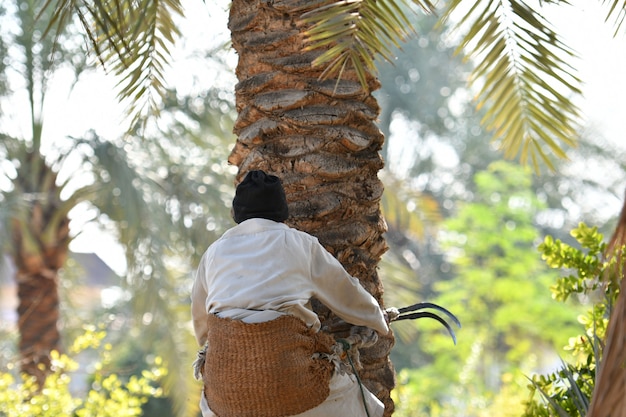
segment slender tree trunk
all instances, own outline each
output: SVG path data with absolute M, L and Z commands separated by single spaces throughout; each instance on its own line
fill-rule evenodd
M 25 200 L 24 207 L 12 220 L 12 256 L 16 269 L 16 281 L 18 289 L 18 318 L 20 365 L 22 371 L 35 377 L 41 386 L 50 370 L 50 351 L 60 349 L 60 335 L 58 327 L 59 312 L 58 273 L 67 258 L 69 241 L 69 220 L 64 211 L 60 211 L 62 204 L 56 184 L 56 174 L 45 162 L 38 152 L 29 152 L 24 159 L 14 183 L 16 193 Z
M 36 377 L 39 384 L 42 385 L 50 369 L 50 351 L 55 350 L 60 351 L 60 335 L 58 327 L 59 313 L 58 272 L 67 257 L 67 244 L 61 239 L 60 244 L 39 252 L 27 251 L 25 234 L 30 233 L 37 222 L 32 214 L 38 211 L 39 204 L 35 204 L 35 209 L 30 211 L 31 222 L 26 229 L 16 220 L 13 225 L 13 247 L 19 249 L 13 252 L 13 259 L 17 268 L 16 275 L 18 302 L 18 318 L 20 365 L 22 371 Z M 65 220 L 60 235 L 66 235 L 69 221 Z
M 228 161 L 239 167 L 238 181 L 251 169 L 261 169 L 282 177 L 290 207 L 290 225 L 318 237 L 320 241 L 382 304 L 383 288 L 377 273 L 377 265 L 387 246 L 382 235 L 387 230 L 379 209 L 383 187 L 377 175 L 383 164 L 379 152 L 385 139 L 374 123 L 380 108 L 371 94 L 379 85 L 373 77 L 369 77 L 369 91 L 364 90 L 350 69 L 340 79 L 319 80 L 322 68 L 313 68 L 312 61 L 321 53 L 304 51 L 303 25 L 297 17 L 317 2 L 293 0 L 233 0 L 229 23 L 233 45 L 239 56 L 237 71 L 236 102 L 238 113 L 235 129 L 238 139 Z M 393 404 L 389 394 L 394 385 L 394 370 L 388 356 L 394 341 L 391 331 L 374 347 L 361 352 L 364 369 L 360 375 L 367 387 L 385 403 L 387 417 L 393 413 Z M 317 303 L 317 310 L 324 324 L 331 318 L 327 309 Z
M 36 203 L 29 213 L 30 224 L 26 225 L 15 220 L 13 226 L 13 246 L 14 250 L 13 259 L 17 268 L 16 275 L 18 302 L 18 318 L 20 365 L 21 371 L 34 376 L 41 387 L 50 369 L 50 351 L 55 350 L 60 351 L 60 333 L 58 327 L 59 311 L 58 272 L 67 257 L 68 249 L 67 240 L 69 219 L 65 218 L 55 234 L 59 239 L 56 245 L 43 247 L 39 238 L 36 246 L 42 249 L 38 251 L 28 250 L 29 245 L 25 243 L 33 236 L 33 231 L 39 232 L 37 216 L 39 204 Z
M 50 368 L 50 351 L 55 350 L 60 350 L 60 335 L 57 325 L 59 317 L 59 300 L 56 277 L 50 277 L 38 275 L 18 278 L 18 294 L 19 302 L 17 310 L 18 314 L 18 327 L 20 335 L 19 346 L 21 371 L 35 377 L 40 385 L 42 385 Z

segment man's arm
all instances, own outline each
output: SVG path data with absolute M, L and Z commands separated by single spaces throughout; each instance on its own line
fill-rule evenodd
M 386 334 L 389 330 L 383 312 L 375 298 L 365 290 L 358 280 L 347 273 L 339 261 L 324 249 L 318 242 L 311 247 L 311 276 L 317 288 L 316 297 L 325 305 L 338 316 L 347 322 L 356 325 L 369 327 L 382 334 Z
M 207 318 L 208 314 L 206 310 L 206 300 L 208 295 L 206 285 L 205 260 L 203 256 L 197 271 L 191 293 L 191 311 L 195 336 L 197 341 L 200 346 L 203 346 L 206 341 L 208 328 L 207 325 Z

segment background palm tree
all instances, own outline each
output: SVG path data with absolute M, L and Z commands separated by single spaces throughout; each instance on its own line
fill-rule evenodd
M 85 68 L 85 54 L 70 25 L 55 39 L 43 36 L 52 10 L 39 14 L 34 2 L 25 1 L 8 4 L 5 22 L 17 22 L 18 33 L 4 31 L 0 37 L 0 50 L 12 50 L 2 62 L 0 80 L 1 104 L 12 104 L 12 113 L 30 115 L 30 135 L 23 138 L 5 131 L 0 133 L 0 238 L 2 252 L 9 254 L 16 269 L 20 366 L 21 370 L 36 377 L 41 385 L 49 371 L 51 350 L 63 350 L 62 334 L 72 331 L 73 318 L 64 317 L 60 304 L 73 274 L 64 271 L 71 241 L 82 232 L 72 220 L 72 210 L 81 209 L 92 217 L 88 219 L 112 233 L 126 251 L 126 271 L 119 284 L 127 293 L 133 315 L 109 311 L 93 321 L 113 320 L 133 329 L 142 331 L 141 345 L 151 345 L 154 337 L 160 340 L 153 354 L 163 356 L 172 370 L 164 382 L 166 388 L 183 388 L 169 391 L 176 415 L 192 415 L 196 410 L 200 391 L 189 387 L 194 383 L 188 368 L 192 360 L 194 338 L 181 323 L 187 319 L 188 302 L 186 293 L 181 292 L 189 278 L 189 259 L 198 259 L 204 250 L 225 228 L 230 215 L 226 205 L 231 187 L 224 187 L 223 178 L 227 155 L 224 143 L 232 140 L 232 106 L 213 90 L 191 98 L 169 90 L 160 105 L 166 117 L 157 132 L 142 132 L 146 142 L 130 132 L 131 142 L 122 138 L 104 139 L 90 131 L 79 137 L 52 140 L 45 133 L 43 108 L 50 80 L 59 68 L 75 70 L 76 82 Z M 28 100 L 21 113 L 7 87 L 20 88 L 20 79 L 26 88 Z M 3 29 L 12 28 L 12 24 L 3 24 Z
M 229 160 L 239 167 L 238 179 L 249 169 L 261 168 L 283 176 L 292 210 L 291 224 L 318 236 L 331 252 L 382 302 L 382 286 L 374 269 L 387 246 L 381 236 L 385 229 L 379 210 L 382 187 L 376 175 L 383 165 L 378 155 L 384 139 L 374 124 L 379 108 L 371 92 L 377 88 L 373 64 L 376 56 L 390 56 L 390 45 L 407 34 L 408 21 L 394 1 L 366 0 L 357 2 L 307 2 L 303 7 L 297 2 L 232 2 L 230 24 L 234 47 L 239 53 L 237 100 L 238 119 L 234 129 L 239 138 Z M 541 161 L 551 167 L 550 153 L 563 157 L 563 145 L 572 145 L 579 114 L 568 93 L 578 94 L 578 80 L 566 57 L 573 55 L 538 12 L 522 1 L 494 2 L 489 1 L 467 2 L 451 1 L 442 16 L 448 17 L 465 5 L 471 6 L 459 26 L 466 29 L 461 48 L 478 61 L 472 78 L 483 87 L 478 91 L 479 106 L 486 106 L 485 126 L 496 131 L 508 156 L 529 160 L 538 168 Z M 68 1 L 58 1 L 55 16 L 60 23 L 68 19 L 73 8 L 83 18 L 93 11 L 95 27 L 89 26 L 91 40 L 103 61 L 112 60 L 114 69 L 122 78 L 120 93 L 123 97 L 148 98 L 149 108 L 158 109 L 158 98 L 163 96 L 162 69 L 177 30 L 171 15 L 182 13 L 179 2 L 172 0 L 158 3 L 117 1 L 113 8 L 96 0 L 94 8 Z M 394 409 L 387 395 L 393 384 L 393 372 L 387 356 L 393 342 L 391 334 L 364 355 L 366 382 L 387 404 L 387 415 Z M 434 7 L 429 1 L 413 1 L 417 5 L 429 11 Z M 145 105 L 130 112 L 141 118 Z M 622 8 L 615 0 L 609 15 Z M 320 305 L 319 312 L 324 318 L 326 313 Z M 109 42 L 102 46 L 100 38 Z
M 39 24 L 35 17 L 34 3 L 25 2 L 16 9 L 16 16 L 23 30 L 14 37 L 22 48 L 21 68 L 14 69 L 24 75 L 28 96 L 31 137 L 24 140 L 18 140 L 5 134 L 1 136 L 0 151 L 7 162 L 1 169 L 11 178 L 11 188 L 2 194 L 2 199 L 12 203 L 3 207 L 5 221 L 0 230 L 8 239 L 2 239 L 3 245 L 9 248 L 16 268 L 19 301 L 18 312 L 19 344 L 22 370 L 36 376 L 39 382 L 43 381 L 50 364 L 49 351 L 60 347 L 60 337 L 57 322 L 59 318 L 58 274 L 67 257 L 70 238 L 68 213 L 73 202 L 64 202 L 60 197 L 64 185 L 57 185 L 58 166 L 64 159 L 63 155 L 46 160 L 41 153 L 43 121 L 41 111 L 48 81 L 53 65 L 49 58 L 54 43 L 52 39 L 37 39 L 36 33 L 45 27 L 45 15 Z M 57 51 L 67 59 L 79 56 L 76 50 L 60 47 Z

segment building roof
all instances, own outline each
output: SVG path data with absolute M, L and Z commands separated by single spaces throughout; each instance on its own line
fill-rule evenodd
M 85 280 L 81 280 L 81 283 L 87 286 L 103 287 L 104 288 L 120 284 L 120 277 L 97 255 L 93 253 L 70 252 L 68 260 L 64 269 L 68 269 L 75 266 L 84 271 Z M 10 286 L 14 285 L 14 278 L 15 268 L 10 257 L 6 255 L 0 258 L 0 286 Z M 83 276 L 83 272 L 79 273 Z

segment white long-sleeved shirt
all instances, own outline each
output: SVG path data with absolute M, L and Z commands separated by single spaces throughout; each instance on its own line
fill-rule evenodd
M 381 309 L 375 299 L 362 287 L 357 279 L 349 275 L 338 261 L 311 235 L 270 220 L 256 218 L 247 220 L 230 229 L 207 249 L 201 260 L 192 289 L 192 314 L 195 333 L 198 343 L 202 346 L 206 340 L 208 313 L 236 319 L 249 317 L 251 311 L 259 311 L 259 317 L 253 320 L 262 321 L 274 318 L 271 313 L 290 314 L 300 318 L 316 331 L 320 329 L 320 320 L 311 308 L 310 299 L 314 296 L 342 319 L 354 325 L 367 326 L 383 334 L 389 331 Z

